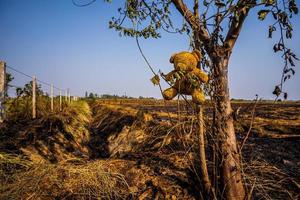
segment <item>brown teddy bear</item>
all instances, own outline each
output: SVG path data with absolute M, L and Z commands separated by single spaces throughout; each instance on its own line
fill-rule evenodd
M 172 81 L 175 75 L 181 74 L 182 76 L 179 78 L 177 78 L 173 86 L 165 90 L 163 94 L 164 99 L 169 100 L 173 99 L 178 93 L 187 95 L 191 95 L 193 102 L 197 104 L 201 104 L 205 101 L 205 97 L 203 92 L 198 83 L 196 86 L 191 83 L 191 77 L 196 77 L 200 82 L 207 83 L 209 77 L 204 72 L 197 68 L 198 64 L 202 57 L 200 51 L 194 50 L 192 53 L 188 52 L 183 52 L 177 53 L 172 55 L 169 62 L 174 64 L 174 70 L 164 76 L 167 81 Z

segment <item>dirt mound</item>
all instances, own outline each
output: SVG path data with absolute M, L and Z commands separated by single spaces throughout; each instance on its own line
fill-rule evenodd
M 40 161 L 44 160 L 52 162 L 56 162 L 68 159 L 83 157 L 89 157 L 89 149 L 87 148 L 87 144 L 90 138 L 88 127 L 91 119 L 91 112 L 86 102 L 73 102 L 61 112 L 55 113 L 48 113 L 35 120 L 12 120 L 8 119 L 5 124 L 1 124 L 0 131 L 1 138 L 0 151 L 11 153 L 15 153 L 27 155 L 32 160 Z

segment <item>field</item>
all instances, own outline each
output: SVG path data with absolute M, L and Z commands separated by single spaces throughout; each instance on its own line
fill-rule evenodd
M 198 160 L 196 136 L 197 126 L 192 110 L 184 101 L 131 100 L 90 100 L 86 99 L 65 105 L 63 111 L 54 113 L 42 112 L 41 116 L 34 120 L 22 117 L 22 111 L 11 110 L 11 114 L 8 118 L 0 127 L 0 199 L 142 199 L 201 199 L 202 197 L 197 165 Z M 248 193 L 252 194 L 252 199 L 300 199 L 300 103 L 294 102 L 269 102 L 233 101 L 235 128 L 240 146 L 247 134 L 248 135 L 242 150 L 243 171 Z M 204 107 L 205 127 L 208 144 L 215 139 L 211 137 L 211 128 L 212 108 L 209 102 Z M 208 153 L 210 174 L 213 160 L 212 155 Z M 48 103 L 44 102 L 45 106 L 40 106 L 41 111 Z M 210 152 L 210 145 L 206 150 Z

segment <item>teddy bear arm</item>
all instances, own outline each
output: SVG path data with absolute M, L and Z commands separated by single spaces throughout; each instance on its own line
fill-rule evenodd
M 164 76 L 166 80 L 167 81 L 171 81 L 173 78 L 173 76 L 176 72 L 176 70 L 172 70 L 172 71 L 165 75 Z
M 193 72 L 202 82 L 207 83 L 208 81 L 208 75 L 199 69 L 197 68 L 196 67 L 193 71 Z
M 178 93 L 177 89 L 176 89 L 172 87 L 169 88 L 164 91 L 163 92 L 163 96 L 165 100 L 172 100 Z

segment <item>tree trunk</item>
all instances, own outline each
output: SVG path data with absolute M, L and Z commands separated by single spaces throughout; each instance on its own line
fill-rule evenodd
M 205 199 L 213 199 L 213 200 L 217 199 L 215 193 L 214 188 L 213 188 L 209 177 L 207 165 L 205 146 L 204 127 L 203 113 L 203 109 L 202 104 L 201 106 L 197 106 L 197 118 L 199 125 L 198 139 L 199 151 L 199 156 L 200 170 L 202 181 L 202 182 L 204 189 L 204 195 Z
M 197 105 L 196 109 L 197 115 L 197 120 L 199 125 L 199 129 L 197 137 L 198 137 L 199 154 L 200 172 L 202 180 L 202 184 L 204 189 L 204 198 L 207 199 L 217 200 L 215 190 L 212 185 L 211 180 L 209 176 L 207 165 L 206 153 L 205 142 L 204 128 L 203 111 L 203 105 Z M 195 30 L 194 33 L 193 37 L 194 41 L 193 42 L 194 46 L 193 48 L 198 50 L 201 51 L 200 47 L 201 43 L 200 42 L 199 33 Z M 198 67 L 200 68 L 200 62 Z
M 245 191 L 244 186 L 242 180 L 240 159 L 237 147 L 236 137 L 234 129 L 232 111 L 230 100 L 228 82 L 228 62 L 229 58 L 225 56 L 219 55 L 212 58 L 214 79 L 215 87 L 215 91 L 214 101 L 216 105 L 216 116 L 214 128 L 215 128 L 215 132 L 218 138 L 218 142 L 220 153 L 220 162 L 218 166 L 221 166 L 220 173 L 221 171 L 222 189 L 223 187 L 222 196 L 229 200 L 243 200 L 245 197 Z

